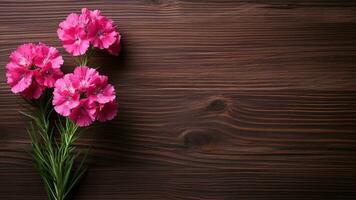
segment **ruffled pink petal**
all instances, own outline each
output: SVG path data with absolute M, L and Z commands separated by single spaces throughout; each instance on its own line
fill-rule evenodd
M 113 86 L 109 84 L 101 90 L 97 95 L 97 101 L 100 103 L 106 103 L 112 101 L 116 98 L 115 94 L 115 90 Z
M 95 19 L 99 20 L 104 17 L 101 15 L 101 11 L 99 10 L 95 10 L 90 13 L 92 19 Z
M 31 43 L 27 43 L 27 44 L 20 45 L 15 51 L 11 53 L 10 58 L 10 62 L 16 63 L 19 65 L 29 68 L 33 63 L 33 59 L 35 55 L 35 45 Z
M 101 37 L 102 47 L 106 49 L 110 47 L 116 40 L 117 36 L 117 32 L 113 31 L 111 32 L 110 32 L 102 36 Z
M 110 84 L 107 83 L 107 77 L 105 76 L 100 76 L 99 78 L 95 80 L 95 87 L 90 88 L 88 91 L 89 97 L 88 97 L 91 101 L 95 101 L 101 104 L 107 103 L 114 100 L 116 98 L 115 91 L 114 87 Z
M 52 104 L 54 105 L 54 109 L 60 114 L 64 116 L 69 116 L 72 109 L 78 106 L 79 104 L 80 94 L 76 92 L 75 88 L 72 83 L 72 74 L 68 74 L 63 77 L 64 78 L 58 79 L 55 83 L 55 88 L 53 93 L 53 97 Z
M 90 43 L 83 27 L 74 27 L 76 28 L 71 28 L 67 30 L 63 30 L 64 33 L 61 32 L 63 31 L 59 31 L 59 36 L 63 43 L 63 47 L 65 48 L 67 52 L 72 54 L 73 56 L 77 56 L 85 54 L 88 49 L 90 45 Z
M 35 65 L 41 68 L 46 66 L 49 64 L 50 64 L 52 68 L 60 68 L 64 61 L 63 60 L 62 55 L 61 57 L 57 49 L 53 47 L 49 47 L 42 43 L 40 43 L 40 44 L 36 46 L 36 55 L 34 59 L 34 61 Z
M 94 21 L 88 25 L 88 36 L 90 40 L 94 47 L 96 47 L 100 49 L 108 48 L 115 42 L 117 35 L 117 31 L 116 33 L 115 28 L 111 20 L 109 20 L 104 17 L 101 18 Z
M 69 114 L 69 118 L 73 121 L 76 122 L 77 125 L 82 127 L 90 125 L 95 120 L 95 116 L 94 115 L 96 111 L 95 107 L 94 107 L 87 102 L 89 101 L 83 100 L 82 100 L 79 106 L 78 106 L 72 110 L 70 116 Z
M 88 49 L 90 44 L 89 45 L 89 41 L 85 40 L 86 41 L 81 41 L 77 43 L 74 42 L 69 44 L 64 44 L 63 46 L 67 52 L 73 55 L 73 56 L 77 56 L 84 55 Z
M 79 104 L 79 94 L 65 95 L 66 92 L 60 93 L 56 92 L 52 93 L 54 94 L 52 103 L 53 103 L 55 111 L 63 116 L 69 116 L 72 109 L 78 106 Z
M 24 90 L 21 94 L 27 99 L 38 99 L 42 94 L 45 88 L 44 87 L 39 85 L 36 81 L 33 81 L 29 87 Z
M 121 36 L 118 32 L 117 37 L 117 38 L 115 42 L 107 49 L 109 53 L 115 56 L 118 56 L 121 50 Z
M 53 100 L 54 108 L 56 112 L 63 116 L 69 116 L 71 111 L 71 110 L 79 105 L 79 96 L 74 96 L 68 97 L 61 95 L 54 95 Z
M 118 106 L 116 102 L 114 101 L 113 101 L 103 104 L 100 105 L 98 110 L 97 113 L 97 119 L 102 122 L 106 121 L 111 120 L 117 115 Z
M 56 81 L 63 76 L 63 72 L 60 69 L 56 68 L 52 68 L 48 66 L 41 69 L 36 75 L 36 81 L 41 85 L 51 88 L 53 88 Z
M 16 64 L 11 62 L 6 65 L 7 70 L 6 72 L 7 82 L 10 86 L 13 93 L 18 93 L 23 91 L 30 86 L 32 82 L 33 72 L 25 67 L 19 66 Z
M 85 26 L 86 26 L 90 23 L 92 19 L 91 18 L 91 12 L 90 10 L 86 8 L 82 8 L 81 13 L 80 17 L 79 15 L 79 19 L 80 23 L 81 23 Z
M 75 13 L 72 13 L 68 15 L 65 21 L 61 22 L 59 25 L 59 27 L 63 29 L 67 29 L 78 26 L 79 24 L 79 15 Z
M 88 89 L 92 87 L 94 87 L 94 82 L 99 76 L 98 72 L 95 69 L 84 66 L 80 66 L 75 69 L 73 73 L 75 82 L 76 82 L 80 85 L 78 85 L 78 90 L 82 91 L 86 91 Z
M 85 24 L 82 22 L 86 21 L 80 16 L 74 13 L 73 13 L 68 16 L 66 20 L 60 23 L 59 28 L 57 31 L 57 34 L 60 40 L 61 40 L 66 51 L 74 56 L 82 55 L 85 54 L 89 47 L 90 43 L 90 42 L 87 37 L 86 29 L 87 29 Z

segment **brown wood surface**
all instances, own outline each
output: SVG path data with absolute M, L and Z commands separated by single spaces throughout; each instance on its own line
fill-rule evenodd
M 114 199 L 137 200 L 157 199 L 226 200 L 242 199 L 246 200 L 336 199 L 356 199 L 356 1 L 350 1 L 226 0 L 173 0 L 71 1 L 28 1 L 0 0 L 0 107 L 0 200 L 28 199 L 41 200 L 46 198 L 41 182 L 34 169 L 29 151 L 29 139 L 25 131 L 28 121 L 17 112 L 21 107 L 22 99 L 11 93 L 5 81 L 4 69 L 9 53 L 22 43 L 40 41 L 58 47 L 65 56 L 65 67 L 68 72 L 73 68 L 73 59 L 64 52 L 56 35 L 58 24 L 71 12 L 78 12 L 82 6 L 100 10 L 118 24 L 124 39 L 123 54 L 118 58 L 108 56 L 104 53 L 96 56 L 92 66 L 100 66 L 101 73 L 109 75 L 119 94 L 120 112 L 114 121 L 89 132 L 78 142 L 78 146 L 84 148 L 91 147 L 89 164 L 90 170 L 73 199 L 98 200 Z

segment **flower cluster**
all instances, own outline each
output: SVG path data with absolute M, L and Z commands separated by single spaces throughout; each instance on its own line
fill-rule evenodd
M 6 67 L 6 73 L 7 81 L 10 86 L 13 93 L 19 93 L 29 100 L 34 99 L 38 99 L 46 88 L 54 88 L 52 101 L 55 111 L 61 115 L 67 117 L 80 126 L 87 126 L 97 120 L 102 122 L 113 119 L 116 115 L 117 111 L 116 94 L 113 85 L 108 83 L 108 77 L 100 74 L 94 69 L 84 66 L 80 66 L 75 68 L 73 73 L 64 75 L 61 69 L 63 60 L 57 49 L 48 46 L 42 43 L 37 44 L 30 43 L 19 46 L 10 56 L 10 60 Z M 68 16 L 66 20 L 60 23 L 57 32 L 59 37 L 62 41 L 65 49 L 74 56 L 85 55 L 86 60 L 92 55 L 88 51 L 89 47 L 105 49 L 110 53 L 114 55 L 118 55 L 120 51 L 120 44 L 121 36 L 115 29 L 113 21 L 102 15 L 100 11 L 96 10 L 93 11 L 83 8 L 80 15 L 73 13 Z
M 25 98 L 30 99 L 38 99 L 41 95 L 45 88 L 53 88 L 55 83 L 57 79 L 61 78 L 63 74 L 60 68 L 63 63 L 63 60 L 56 48 L 48 46 L 42 43 L 36 45 L 32 43 L 27 43 L 29 44 L 24 44 L 18 47 L 15 51 L 11 53 L 9 62 L 6 66 L 6 72 L 7 82 L 10 86 L 13 93 L 21 93 Z
M 75 69 L 73 73 L 67 74 L 56 82 L 55 85 L 53 100 L 54 109 L 63 116 L 68 116 L 71 120 L 75 122 L 80 126 L 87 126 L 96 120 L 102 121 L 111 120 L 116 116 L 117 110 L 117 104 L 115 100 L 115 89 L 110 83 L 109 85 L 107 76 L 101 75 L 94 69 L 84 66 L 80 66 Z
M 67 52 L 68 52 L 74 56 L 77 56 L 85 54 L 91 45 L 96 48 L 102 49 L 106 49 L 110 53 L 114 55 L 118 55 L 120 51 L 120 43 L 121 37 L 120 33 L 116 31 L 116 28 L 112 20 L 107 18 L 101 14 L 99 10 L 92 11 L 86 8 L 83 8 L 80 15 L 73 13 L 68 16 L 65 21 L 61 22 L 57 31 L 58 36 Z
M 44 183 L 49 199 L 67 200 L 73 188 L 85 173 L 86 169 L 82 164 L 74 168 L 74 164 L 78 155 L 75 148 L 74 142 L 78 139 L 79 127 L 87 126 L 97 121 L 103 122 L 114 119 L 117 114 L 118 106 L 116 99 L 116 92 L 114 86 L 108 83 L 108 76 L 100 75 L 96 69 L 85 66 L 94 52 L 92 48 L 104 49 L 114 55 L 118 55 L 120 51 L 120 44 L 121 36 L 116 30 L 112 20 L 108 19 L 97 10 L 93 11 L 83 8 L 80 15 L 73 13 L 68 16 L 65 21 L 61 22 L 57 31 L 59 37 L 66 51 L 75 56 L 81 56 L 74 59 L 77 63 L 72 73 L 64 74 L 61 70 L 64 61 L 57 49 L 42 43 L 35 44 L 29 43 L 21 45 L 10 54 L 9 61 L 6 66 L 6 75 L 7 81 L 13 93 L 20 94 L 25 98 L 30 101 L 32 106 L 29 113 L 21 112 L 32 120 L 31 125 L 28 131 L 31 141 L 33 158 Z M 53 114 L 65 117 L 65 120 L 53 120 Z M 55 109 L 56 113 L 51 111 Z M 46 91 L 46 95 L 42 95 Z

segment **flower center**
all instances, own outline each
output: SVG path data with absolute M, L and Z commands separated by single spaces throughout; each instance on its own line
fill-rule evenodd
M 79 44 L 81 40 L 80 39 L 79 35 L 76 35 L 75 38 L 75 43 L 78 44 Z
M 80 99 L 83 99 L 87 97 L 87 96 L 85 92 L 81 92 L 80 95 Z
M 104 34 L 102 30 L 98 30 L 97 35 L 98 36 L 102 36 Z
M 66 95 L 65 98 L 67 100 L 67 104 L 69 104 L 69 100 L 70 101 L 74 98 L 70 97 L 72 96 Z
M 94 91 L 95 96 L 96 95 L 101 93 L 102 91 L 102 89 L 100 88 L 96 88 Z
M 35 70 L 36 68 L 36 66 L 35 65 L 31 65 L 30 68 L 30 70 Z

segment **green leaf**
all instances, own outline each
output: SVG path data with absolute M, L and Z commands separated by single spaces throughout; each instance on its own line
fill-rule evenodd
M 74 169 L 75 161 L 78 156 L 74 143 L 80 136 L 79 132 L 81 131 L 78 126 L 67 118 L 63 119 L 59 117 L 55 122 L 51 121 L 51 115 L 53 112 L 53 108 L 51 108 L 51 98 L 47 91 L 46 93 L 48 97 L 33 101 L 30 102 L 34 109 L 29 112 L 20 111 L 20 113 L 32 120 L 27 131 L 31 141 L 32 151 L 32 155 L 35 162 L 35 166 L 43 181 L 49 199 L 54 200 L 64 200 L 73 188 L 79 181 L 86 171 L 84 164 L 88 154 L 85 154 L 78 167 L 75 171 Z M 59 135 L 59 141 L 56 140 L 55 134 Z

